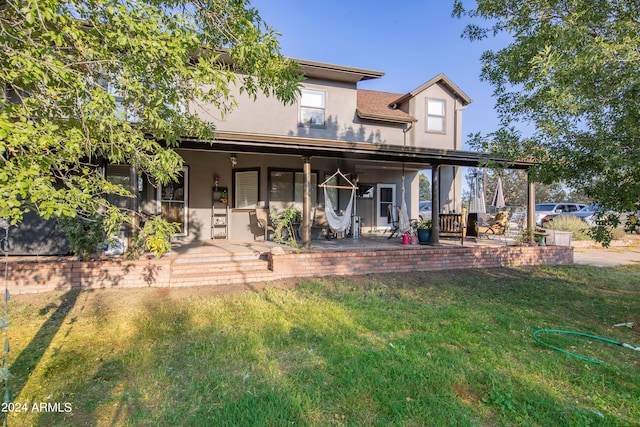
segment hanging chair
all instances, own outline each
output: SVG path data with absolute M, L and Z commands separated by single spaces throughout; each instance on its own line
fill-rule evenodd
M 335 211 L 330 198 L 327 193 L 326 188 L 324 188 L 325 206 L 325 214 L 330 228 L 335 232 L 343 232 L 347 233 L 350 231 L 351 223 L 351 214 L 355 191 L 353 191 L 348 204 L 343 215 L 338 215 Z

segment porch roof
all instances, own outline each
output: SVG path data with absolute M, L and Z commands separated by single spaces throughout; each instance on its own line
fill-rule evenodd
M 443 165 L 475 167 L 486 161 L 505 163 L 509 169 L 528 169 L 534 163 L 523 161 L 510 161 L 492 156 L 488 153 L 483 153 L 468 151 L 399 146 L 393 145 L 343 141 L 292 136 L 283 136 L 247 133 L 223 132 L 216 132 L 216 139 L 211 143 L 190 138 L 181 139 L 180 148 L 191 149 L 235 152 L 250 153 L 292 155 L 317 157 L 412 163 L 419 167 L 426 165 Z

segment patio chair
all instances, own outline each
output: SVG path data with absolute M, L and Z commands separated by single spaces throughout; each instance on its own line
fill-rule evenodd
M 389 227 L 390 235 L 386 238 L 389 239 L 402 236 L 401 235 L 400 230 L 400 223 L 399 219 L 401 214 L 401 210 L 400 207 L 396 207 L 397 214 L 397 218 L 389 213 L 388 217 L 390 221 L 390 229 Z
M 478 237 L 485 237 L 489 239 L 492 239 L 497 236 L 503 236 L 506 240 L 505 234 L 507 221 L 509 216 L 507 211 L 502 211 L 497 213 L 492 223 L 488 226 L 480 226 L 476 224 L 476 232 Z
M 259 228 L 264 230 L 264 239 L 265 241 L 269 240 L 269 232 L 273 232 L 274 228 L 270 222 L 269 211 L 264 202 L 258 202 L 255 209 L 255 213 L 257 224 Z

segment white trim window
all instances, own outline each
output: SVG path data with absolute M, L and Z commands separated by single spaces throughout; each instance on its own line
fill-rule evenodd
M 305 126 L 316 127 L 325 127 L 325 116 L 326 94 L 324 91 L 305 89 L 301 89 L 300 108 L 300 124 Z
M 436 133 L 445 133 L 446 129 L 445 124 L 445 118 L 446 104 L 445 100 L 433 99 L 426 99 L 427 106 L 427 110 L 426 131 Z
M 255 209 L 258 202 L 259 192 L 259 170 L 235 170 L 233 178 L 233 205 L 234 209 L 243 209 L 247 210 L 251 209 Z
M 125 104 L 124 91 L 120 89 L 116 88 L 113 82 L 109 82 L 103 81 L 102 85 L 105 89 L 109 95 L 111 95 L 114 99 L 116 107 L 116 115 L 118 119 L 126 121 L 130 123 L 138 123 L 142 121 L 139 116 L 129 108 Z

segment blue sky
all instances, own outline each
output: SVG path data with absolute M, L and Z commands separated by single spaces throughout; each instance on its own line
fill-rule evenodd
M 477 132 L 487 133 L 496 129 L 498 125 L 491 85 L 480 81 L 481 66 L 480 57 L 483 51 L 496 48 L 499 42 L 491 39 L 473 43 L 460 37 L 467 22 L 450 17 L 454 0 L 398 0 L 394 1 L 362 0 L 327 0 L 320 2 L 309 2 L 297 0 L 253 0 L 252 5 L 256 7 L 267 24 L 283 35 L 279 38 L 283 55 L 294 58 L 386 72 L 382 78 L 359 83 L 359 88 L 400 93 L 407 93 L 440 73 L 444 73 L 474 101 L 463 113 L 463 136 Z

